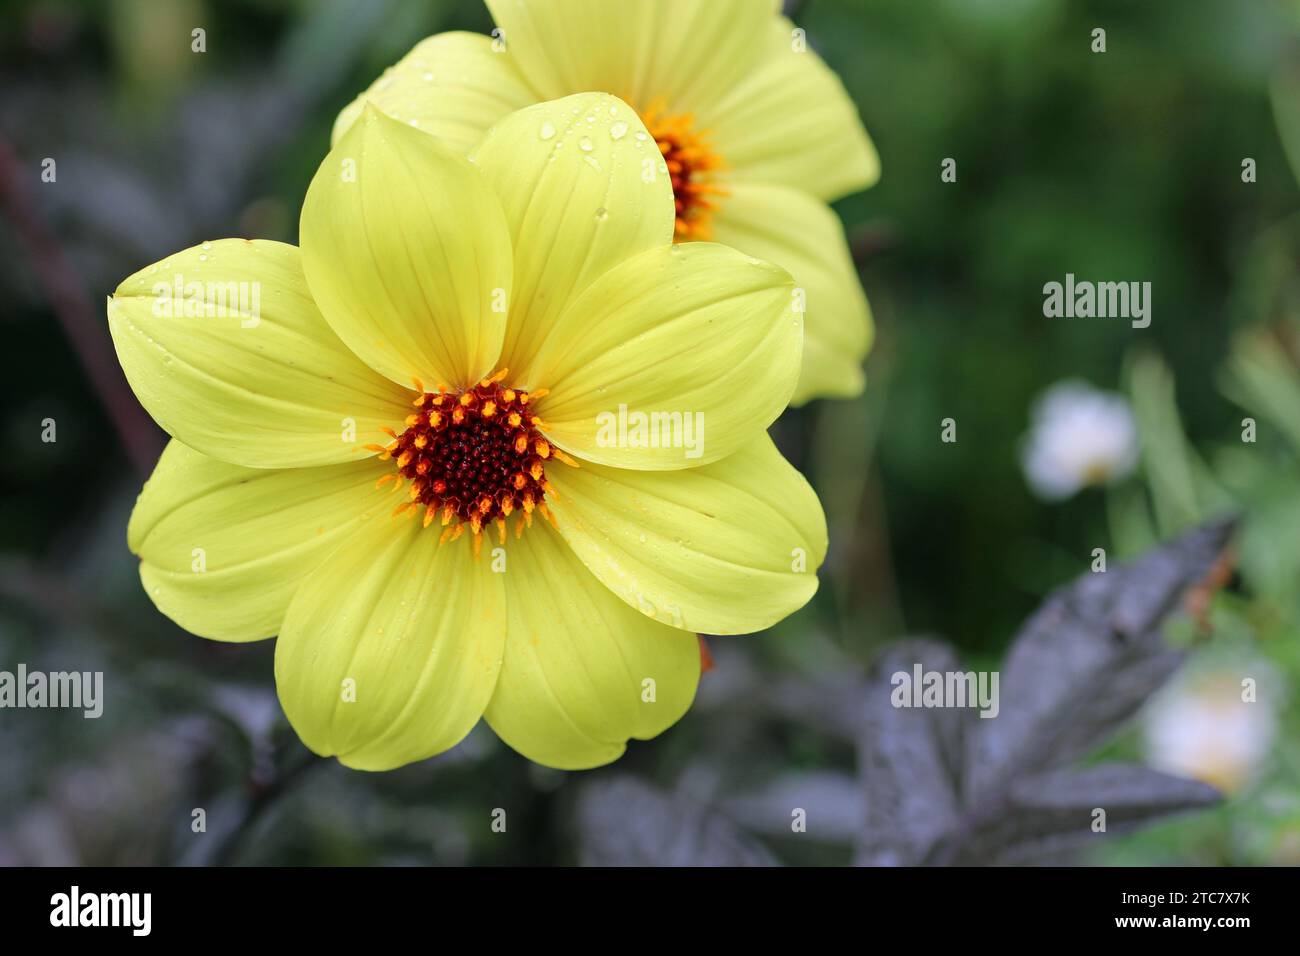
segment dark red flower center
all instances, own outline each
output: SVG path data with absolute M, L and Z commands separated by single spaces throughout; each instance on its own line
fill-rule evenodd
M 711 237 L 711 216 L 716 207 L 715 197 L 726 194 L 714 181 L 713 172 L 723 166 L 722 161 L 712 148 L 705 133 L 696 129 L 692 114 L 666 115 L 661 104 L 656 103 L 643 113 L 642 119 L 664 157 L 673 187 L 676 211 L 675 241 L 706 240 Z
M 508 518 L 517 511 L 516 535 L 531 523 L 534 510 L 550 518 L 545 502 L 546 494 L 555 492 L 546 478 L 545 465 L 551 458 L 573 461 L 557 450 L 539 432 L 542 422 L 530 404 L 546 394 L 546 390 L 525 391 L 501 385 L 505 370 L 466 389 L 428 392 L 417 381 L 416 411 L 407 417 L 403 433 L 386 430 L 394 440 L 386 446 L 368 446 L 396 462 L 396 474 L 381 478 L 380 485 L 395 479 L 399 488 L 408 485 L 408 499 L 394 513 L 422 512 L 425 528 L 437 519 L 444 528 L 442 541 L 457 539 L 467 524 L 475 537 L 475 552 L 480 548 L 483 529 L 494 524 L 504 542 Z

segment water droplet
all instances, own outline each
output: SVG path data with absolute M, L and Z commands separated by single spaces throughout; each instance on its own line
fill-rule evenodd
M 539 131 L 539 135 L 542 140 L 550 140 L 556 135 L 556 127 L 549 121 L 547 121 L 542 124 Z
M 593 148 L 592 140 L 584 136 L 579 142 L 579 148 L 584 152 L 591 152 Z
M 435 78 L 433 72 L 425 72 L 423 75 L 423 80 L 426 82 L 432 82 Z
M 611 125 L 609 131 L 611 139 L 616 140 L 622 139 L 626 134 L 628 130 L 628 126 L 625 122 L 619 121 Z
M 210 249 L 212 244 L 211 241 L 204 241 L 201 246 L 202 249 L 206 250 Z
M 585 156 L 581 158 L 586 160 L 588 165 L 597 172 L 600 172 L 600 163 L 596 162 L 596 156 Z
M 200 254 L 198 258 L 201 263 L 207 261 L 208 257 L 206 254 Z
M 607 220 L 609 215 L 607 209 L 601 206 L 596 212 L 596 219 L 599 221 L 603 221 Z

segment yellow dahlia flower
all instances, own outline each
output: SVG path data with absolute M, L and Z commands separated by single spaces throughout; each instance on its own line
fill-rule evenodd
M 146 590 L 159 609 L 191 632 L 222 641 L 252 641 L 278 634 L 275 669 L 279 696 L 289 720 L 310 749 L 361 769 L 388 769 L 447 750 L 483 718 L 508 745 L 541 764 L 580 769 L 616 759 L 629 738 L 650 738 L 676 722 L 692 703 L 701 667 L 696 631 L 724 634 L 761 630 L 803 605 L 814 592 L 827 541 L 818 498 L 764 433 L 786 404 L 798 374 L 802 320 L 792 305 L 793 281 L 785 271 L 714 243 L 674 246 L 668 171 L 636 114 L 608 94 L 583 94 L 533 106 L 502 120 L 469 161 L 376 110 L 368 110 L 325 159 L 308 191 L 301 217 L 300 246 L 229 238 L 186 250 L 125 280 L 107 304 L 111 332 L 125 374 L 145 407 L 173 437 L 137 503 L 128 531 Z M 636 427 L 638 413 L 667 425 L 651 434 Z M 684 420 L 697 422 L 690 443 L 678 443 Z
M 862 362 L 874 337 L 870 314 L 837 217 L 825 203 L 873 185 L 880 173 L 877 155 L 843 86 L 771 0 L 485 0 L 498 25 L 492 38 L 461 31 L 427 37 L 339 114 L 333 133 L 338 142 L 367 103 L 442 140 L 447 147 L 469 153 L 498 119 L 528 104 L 595 89 L 619 95 L 639 112 L 669 164 L 675 191 L 677 240 L 711 239 L 782 266 L 795 276 L 806 308 L 803 368 L 792 400 L 796 405 L 818 396 L 849 397 L 863 391 Z

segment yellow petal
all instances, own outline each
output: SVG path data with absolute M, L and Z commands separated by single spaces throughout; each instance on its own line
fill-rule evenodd
M 474 160 L 499 195 L 509 224 L 514 252 L 514 293 L 501 365 L 511 368 L 513 381 L 536 388 L 546 384 L 538 379 L 531 363 L 563 308 L 600 276 L 632 255 L 671 242 L 674 218 L 672 186 L 662 157 L 637 115 L 622 101 L 606 94 L 587 93 L 533 106 L 502 120 L 477 152 Z
M 448 32 L 425 38 L 338 114 L 331 141 L 336 145 L 361 114 L 367 102 L 391 117 L 437 137 L 450 151 L 466 155 L 477 146 L 494 122 L 514 111 L 538 100 L 513 64 L 513 58 L 506 50 L 494 51 L 492 38 L 468 32 Z
M 799 190 L 777 185 L 736 183 L 713 221 L 715 240 L 746 253 L 767 260 L 789 271 L 803 293 L 804 317 L 803 365 L 792 405 L 820 396 L 850 397 L 861 393 L 864 381 L 861 365 L 874 337 L 871 316 L 838 216 L 824 203 Z
M 688 112 L 697 104 L 717 99 L 739 82 L 760 58 L 771 16 L 765 4 L 749 0 L 530 0 L 486 0 L 519 67 L 544 100 L 586 90 L 602 90 L 619 96 L 641 109 L 660 97 L 672 112 Z
M 799 372 L 802 320 L 794 311 L 793 282 L 785 271 L 713 243 L 689 243 L 657 248 L 623 263 L 598 280 L 562 314 L 536 366 L 550 393 L 537 406 L 548 436 L 559 446 L 590 461 L 638 469 L 686 469 L 727 456 L 757 438 L 786 405 Z M 638 415 L 653 427 L 637 431 Z
M 502 575 L 491 572 L 488 561 L 472 559 L 466 539 L 439 547 L 439 536 L 413 518 L 383 516 L 366 521 L 350 545 L 335 552 L 304 581 L 292 600 L 276 647 L 275 670 L 279 698 L 292 727 L 311 750 L 357 769 L 387 770 L 443 752 L 458 743 L 482 716 L 497 680 L 506 635 Z
M 580 469 L 552 468 L 547 473 L 560 495 L 551 505 L 561 533 L 589 570 L 629 605 L 672 626 L 714 634 L 748 633 L 768 627 L 803 606 L 817 590 L 817 573 L 827 547 L 825 516 L 815 493 L 764 434 L 737 453 L 711 465 L 680 472 L 641 472 L 584 464 Z
M 277 242 L 226 239 L 184 250 L 124 280 L 107 304 L 109 327 L 123 371 L 142 405 L 168 433 L 209 456 L 251 467 L 280 468 L 353 461 L 370 455 L 362 448 L 381 427 L 400 421 L 406 413 L 402 392 L 369 368 L 346 347 L 323 320 L 307 289 L 298 248 Z
M 696 635 L 660 624 L 626 606 L 584 568 L 558 534 L 546 523 L 537 523 L 519 539 L 509 543 L 505 559 L 509 627 L 500 679 L 485 716 L 490 726 L 508 745 L 537 763 L 562 769 L 584 769 L 611 762 L 623 753 L 628 738 L 650 739 L 680 720 L 694 698 L 700 670 L 700 652 Z
M 765 57 L 722 98 L 700 106 L 699 125 L 712 131 L 713 142 L 729 171 L 725 177 L 746 182 L 770 182 L 798 188 L 826 201 L 872 186 L 880 176 L 879 158 L 854 105 L 839 79 L 810 47 L 797 48 L 791 22 L 780 16 L 769 28 Z
M 450 153 L 426 135 L 369 107 L 324 161 L 308 189 L 300 225 L 304 269 L 310 289 L 326 320 L 345 343 L 374 369 L 406 386 L 413 378 L 462 386 L 488 373 L 499 356 L 511 283 L 511 248 L 500 204 L 477 171 L 462 157 Z
M 137 502 L 128 527 L 128 545 L 141 559 L 140 571 L 146 592 L 161 612 L 193 634 L 224 641 L 252 641 L 276 634 L 298 583 L 334 550 L 348 542 L 357 525 L 373 512 L 388 513 L 386 496 L 375 488 L 376 478 L 391 471 L 392 465 L 374 461 L 289 470 L 252 469 L 216 461 L 174 440 L 169 443 Z

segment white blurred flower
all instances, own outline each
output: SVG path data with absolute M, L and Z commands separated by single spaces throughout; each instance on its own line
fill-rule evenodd
M 1271 689 L 1276 686 L 1272 669 L 1258 661 L 1230 666 L 1220 663 L 1187 674 L 1156 696 L 1143 714 L 1142 731 L 1149 763 L 1158 769 L 1208 782 L 1228 794 L 1239 790 L 1251 781 L 1267 756 L 1277 731 L 1277 714 Z M 1255 682 L 1254 700 L 1247 700 L 1243 679 L 1252 678 Z
M 1070 380 L 1055 384 L 1040 397 L 1033 410 L 1031 429 L 1022 446 L 1021 460 L 1027 481 L 1036 494 L 1047 500 L 1064 500 L 1087 486 L 1109 483 L 1125 477 L 1135 467 L 1138 451 L 1136 426 L 1128 402 L 1120 394 L 1100 391 L 1082 381 Z

